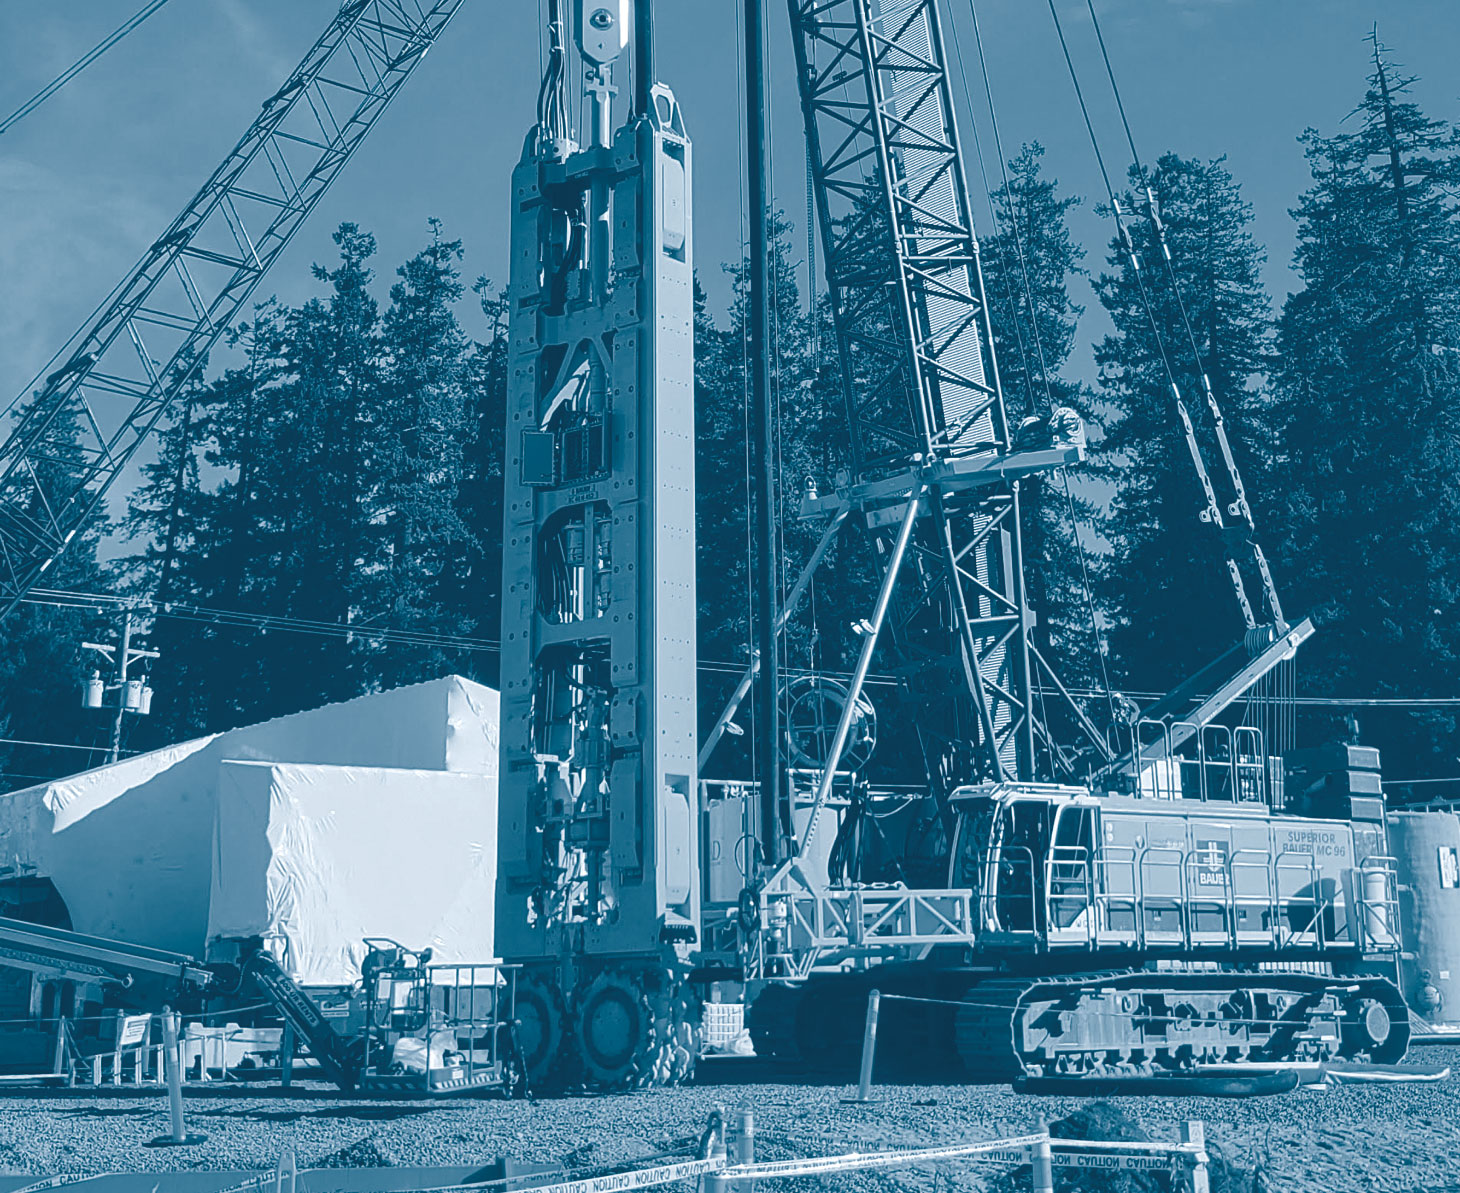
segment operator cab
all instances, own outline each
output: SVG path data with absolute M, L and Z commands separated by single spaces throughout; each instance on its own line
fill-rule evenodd
M 1046 936 L 1050 928 L 1067 928 L 1076 923 L 1088 908 L 1087 886 L 1095 844 L 1096 801 L 1085 788 L 1059 785 L 998 783 L 962 788 L 954 792 L 955 832 L 951 851 L 949 886 L 972 890 L 974 911 L 981 935 Z

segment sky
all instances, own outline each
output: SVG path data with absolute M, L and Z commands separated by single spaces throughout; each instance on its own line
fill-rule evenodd
M 172 0 L 143 26 L 0 140 L 0 404 L 17 394 L 190 198 L 334 14 L 338 0 Z M 1434 117 L 1460 118 L 1460 5 L 1453 0 L 1096 0 L 1141 154 L 1224 155 L 1256 212 L 1256 235 L 1270 250 L 1267 280 L 1278 300 L 1292 288 L 1293 206 L 1308 177 L 1296 136 L 1309 125 L 1331 133 L 1362 96 L 1372 24 L 1407 72 L 1421 76 L 1413 94 Z M 334 258 L 330 232 L 348 219 L 377 235 L 382 281 L 426 241 L 430 216 L 466 243 L 465 274 L 505 280 L 509 176 L 533 119 L 539 71 L 539 0 L 465 0 L 463 8 L 267 279 L 262 290 L 295 302 L 316 291 L 307 266 Z M 719 265 L 740 255 L 744 227 L 737 0 L 658 0 L 658 74 L 676 91 L 695 143 L 696 265 L 714 303 L 723 306 L 728 290 Z M 977 0 L 1004 145 L 1010 155 L 1027 139 L 1045 144 L 1047 169 L 1066 189 L 1091 199 L 1073 218 L 1074 233 L 1098 266 L 1110 231 L 1092 212 L 1101 185 L 1044 0 Z M 141 0 L 0 0 L 0 114 L 10 112 L 135 11 Z M 805 241 L 805 165 L 785 6 L 769 0 L 774 195 Z M 1058 0 L 1106 155 L 1123 163 L 1123 143 L 1083 0 Z M 943 0 L 961 35 L 970 81 L 980 95 L 967 0 Z M 1082 331 L 1077 370 L 1084 370 L 1101 321 L 1092 313 Z M 981 104 L 960 114 L 968 154 L 970 120 L 979 120 L 988 149 L 988 115 Z M 975 208 L 987 229 L 987 210 L 975 163 L 968 164 Z M 485 330 L 469 306 L 462 311 L 469 331 Z

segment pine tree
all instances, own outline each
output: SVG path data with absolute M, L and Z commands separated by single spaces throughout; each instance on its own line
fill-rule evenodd
M 157 433 L 158 455 L 142 467 L 144 482 L 129 497 L 123 529 L 129 536 L 142 538 L 142 551 L 122 564 L 130 574 L 130 585 L 145 595 L 165 601 L 173 596 L 186 553 L 200 546 L 203 497 L 200 476 L 200 460 L 205 450 L 211 405 L 216 399 L 215 389 L 205 381 L 206 361 L 183 383 Z
M 749 478 L 747 370 L 748 263 L 726 264 L 732 282 L 732 301 L 725 328 L 718 327 L 706 308 L 704 291 L 696 289 L 696 434 L 699 651 L 706 668 L 701 686 L 702 733 L 713 723 L 751 650 L 752 557 L 753 541 L 749 519 L 752 486 Z M 771 315 L 772 375 L 771 394 L 775 409 L 776 441 L 773 445 L 778 526 L 777 567 L 783 595 L 792 586 L 825 528 L 821 523 L 802 523 L 797 512 L 809 481 L 824 488 L 845 464 L 846 425 L 840 396 L 840 374 L 826 347 L 834 342 L 823 302 L 817 306 L 817 336 L 812 336 L 812 314 L 802 310 L 790 223 L 778 212 L 768 218 L 772 269 Z M 867 614 L 866 572 L 850 562 L 841 546 L 855 536 L 843 535 L 826 557 L 816 582 L 788 623 L 782 642 L 782 661 L 793 668 L 845 665 L 847 625 Z M 749 732 L 737 743 L 725 741 L 716 756 L 715 774 L 733 773 L 748 766 L 748 747 L 754 736 Z M 748 727 L 752 711 L 745 707 L 738 720 Z
M 1167 359 L 1195 423 L 1216 486 L 1224 486 L 1224 472 L 1203 411 L 1201 382 L 1175 294 L 1166 279 L 1159 246 L 1147 220 L 1131 220 L 1130 229 L 1142 267 L 1137 275 L 1118 237 L 1111 242 L 1108 271 L 1097 279 L 1097 294 L 1116 329 L 1096 346 L 1103 433 L 1096 472 L 1116 488 L 1101 529 L 1113 548 L 1106 572 L 1105 596 L 1118 622 L 1110 634 L 1113 663 L 1121 679 L 1138 688 L 1168 688 L 1227 649 L 1242 636 L 1243 626 L 1217 534 L 1198 520 L 1204 501 L 1174 404 Z M 1263 448 L 1264 380 L 1271 361 L 1270 303 L 1259 276 L 1266 255 L 1250 233 L 1251 210 L 1221 159 L 1203 163 L 1166 153 L 1147 180 L 1132 172 L 1133 187 L 1154 189 L 1184 303 L 1202 360 L 1243 472 L 1251 476 Z M 1134 199 L 1125 196 L 1124 210 L 1141 210 Z M 1248 596 L 1260 610 L 1260 592 Z
M 1066 219 L 1080 199 L 1059 193 L 1058 183 L 1042 174 L 1043 147 L 1033 142 L 1008 164 L 1008 183 L 992 195 L 998 230 L 983 243 L 984 274 L 997 361 L 1011 428 L 1027 417 L 1047 418 L 1056 407 L 1072 408 L 1088 420 L 1091 401 L 1083 386 L 1061 375 L 1073 349 L 1082 308 L 1071 299 L 1069 281 L 1083 274 L 1084 251 L 1071 237 Z M 1088 527 L 1095 517 L 1092 502 L 1081 490 L 1081 478 L 1062 474 L 1025 479 L 1020 490 L 1026 592 L 1038 619 L 1032 635 L 1036 646 L 1066 682 L 1098 681 L 1101 670 L 1100 648 L 1092 633 L 1092 591 L 1098 559 L 1075 538 L 1077 526 Z
M 466 359 L 468 405 L 456 505 L 458 517 L 470 532 L 460 545 L 445 582 L 450 592 L 447 602 L 461 613 L 471 636 L 495 641 L 501 632 L 503 501 L 508 365 L 508 299 L 483 275 L 472 285 L 486 323 L 487 339 L 473 343 Z M 468 673 L 487 683 L 498 683 L 498 656 L 476 653 L 461 663 Z
M 103 756 L 15 743 L 24 742 L 98 744 L 106 741 L 106 726 L 81 708 L 81 683 L 98 659 L 83 654 L 82 640 L 109 640 L 110 623 L 89 611 L 33 601 L 20 605 L 6 620 L 0 657 L 0 740 L 0 790 L 22 787 L 39 780 L 67 774 L 103 760 Z M 69 405 L 62 408 L 30 455 L 40 483 L 47 493 L 69 488 L 79 481 L 84 465 L 80 433 L 80 411 Z M 45 577 L 47 589 L 88 592 L 106 591 L 105 567 L 98 561 L 98 547 L 109 527 L 104 510 L 89 518 Z M 21 479 L 0 500 L 39 521 L 45 516 L 35 486 Z
M 432 647 L 382 646 L 369 635 L 373 626 L 496 638 L 501 523 L 500 472 L 506 345 L 499 325 L 489 346 L 469 342 L 454 313 L 463 291 L 457 268 L 462 249 L 433 223 L 430 244 L 400 268 L 383 316 L 371 292 L 374 239 L 351 224 L 338 229 L 339 263 L 313 272 L 329 294 L 289 310 L 270 299 L 230 340 L 243 361 L 211 383 L 190 388 L 164 432 L 161 452 L 134 498 L 129 526 L 143 546 L 130 562 L 137 591 L 175 606 L 156 623 L 162 656 L 153 673 L 158 696 L 144 733 L 153 742 L 224 728 L 459 669 L 494 679 L 495 660 Z M 362 627 L 314 634 L 251 629 L 185 613 L 186 606 Z
M 450 606 L 446 582 L 453 562 L 462 556 L 470 533 L 457 508 L 472 405 L 467 391 L 471 378 L 470 346 L 453 309 L 465 291 L 455 264 L 462 256 L 461 241 L 444 241 L 439 221 L 431 220 L 432 242 L 400 269 L 382 329 L 385 360 L 380 415 L 373 436 L 378 489 L 374 498 L 384 539 L 384 572 L 367 593 L 371 609 L 390 627 L 459 635 L 472 624 L 469 610 Z M 446 672 L 453 657 L 440 649 L 417 652 L 380 651 L 371 670 L 385 687 L 423 679 Z
M 1460 679 L 1460 634 L 1453 613 L 1460 590 L 1460 260 L 1460 135 L 1446 122 L 1430 119 L 1408 96 L 1412 82 L 1385 63 L 1377 43 L 1358 128 L 1327 137 L 1310 128 L 1301 138 L 1314 180 L 1295 211 L 1299 236 L 1295 262 L 1305 286 L 1284 305 L 1280 323 L 1278 515 L 1283 525 L 1281 577 L 1321 627 L 1302 662 L 1311 687 L 1340 693 L 1452 695 Z M 1382 724 L 1380 744 L 1404 759 L 1399 770 L 1456 774 L 1455 723 L 1447 717 Z

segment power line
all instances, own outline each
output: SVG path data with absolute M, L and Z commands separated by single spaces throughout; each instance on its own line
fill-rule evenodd
M 66 608 L 100 608 L 131 605 L 154 616 L 217 625 L 352 639 L 358 638 L 387 645 L 439 646 L 457 650 L 496 653 L 501 644 L 495 640 L 425 631 L 404 630 L 365 624 L 320 621 L 284 615 L 256 613 L 176 602 L 132 598 L 111 594 L 42 589 L 34 589 L 24 598 L 26 602 Z
M 127 21 L 13 112 L 0 123 L 0 134 L 4 133 L 47 100 L 104 53 L 142 23 L 165 4 L 168 0 L 151 0 Z
M 92 746 L 53 742 L 49 742 L 20 739 L 0 738 L 0 745 L 9 745 L 95 752 L 105 752 L 106 746 Z
M 25 599 L 29 603 L 76 609 L 101 609 L 130 604 L 156 616 L 222 626 L 344 638 L 360 638 L 395 646 L 436 646 L 478 653 L 500 653 L 500 643 L 494 640 L 338 622 L 315 621 L 276 614 L 265 614 L 124 597 L 114 594 L 42 589 L 33 589 Z M 1284 698 L 1284 702 L 1303 707 L 1368 708 L 1460 708 L 1460 697 L 1365 697 L 1316 695 Z M 700 659 L 698 669 L 703 672 L 740 675 L 750 663 L 746 661 Z M 821 669 L 787 667 L 786 675 L 795 677 L 817 675 L 833 679 L 848 679 L 850 672 Z M 1122 693 L 1136 700 L 1157 700 L 1165 694 L 1154 690 L 1124 689 Z M 878 686 L 897 686 L 901 681 L 895 674 L 871 674 L 866 682 Z M 1068 687 L 1070 694 L 1104 700 L 1104 688 Z M 1207 697 L 1194 695 L 1191 703 L 1198 703 Z M 1046 696 L 1055 689 L 1041 689 Z

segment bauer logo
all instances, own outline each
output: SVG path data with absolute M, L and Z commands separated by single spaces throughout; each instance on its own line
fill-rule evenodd
M 1225 887 L 1227 883 L 1226 873 L 1227 843 L 1220 840 L 1197 840 L 1193 858 L 1198 886 L 1209 887 L 1217 886 Z

